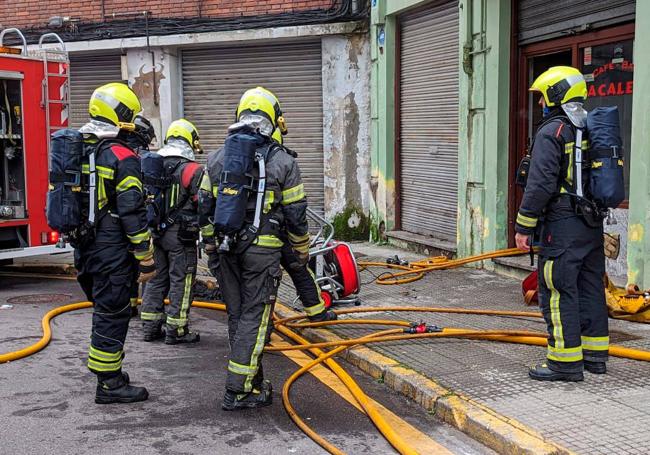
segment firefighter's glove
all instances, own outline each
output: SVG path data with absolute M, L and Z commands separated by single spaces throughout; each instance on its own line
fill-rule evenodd
M 139 262 L 139 270 L 138 283 L 144 283 L 152 279 L 157 273 L 157 272 L 154 260 L 152 256 L 151 258 L 143 260 Z
M 604 233 L 604 253 L 606 257 L 614 260 L 618 258 L 620 251 L 620 234 L 612 234 Z

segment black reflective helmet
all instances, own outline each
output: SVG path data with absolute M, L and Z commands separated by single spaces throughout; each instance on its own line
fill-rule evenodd
M 134 120 L 135 130 L 134 128 L 133 134 L 136 138 L 136 140 L 140 142 L 140 146 L 144 148 L 148 148 L 149 144 L 156 138 L 154 128 L 150 121 L 141 115 L 137 115 Z

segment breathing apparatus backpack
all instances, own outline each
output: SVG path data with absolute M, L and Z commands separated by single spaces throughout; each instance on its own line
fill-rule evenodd
M 223 240 L 218 248 L 220 252 L 229 252 L 233 242 L 237 240 L 245 226 L 249 198 L 256 194 L 255 216 L 252 222 L 248 227 L 249 234 L 246 239 L 252 243 L 262 223 L 262 208 L 266 184 L 266 168 L 265 163 L 280 146 L 271 141 L 266 137 L 246 126 L 233 132 L 226 138 L 224 148 L 224 161 L 215 208 L 214 219 L 215 233 Z M 259 172 L 256 178 L 253 173 L 256 165 Z
M 576 211 L 592 227 L 600 226 L 607 213 L 608 209 L 617 207 L 625 198 L 624 174 L 624 162 L 622 156 L 618 107 L 597 107 L 587 114 L 587 128 L 578 128 L 572 125 L 567 117 L 562 120 L 575 129 L 575 140 L 573 166 L 573 172 L 574 176 L 571 191 L 563 193 L 574 198 Z M 531 155 L 526 155 L 519 164 L 515 178 L 515 183 L 525 189 L 530 165 Z M 586 132 L 589 136 L 589 148 L 588 152 L 582 150 L 582 139 Z M 588 171 L 584 173 L 585 166 Z M 583 181 L 586 175 L 587 181 Z
M 181 190 L 181 180 L 175 177 L 175 172 L 182 163 L 178 162 L 174 164 L 165 161 L 165 157 L 155 152 L 147 152 L 141 156 L 141 168 L 143 176 L 144 189 L 146 198 L 147 217 L 148 225 L 156 234 L 161 235 L 171 226 L 176 223 L 182 209 L 190 198 L 190 194 L 186 191 L 185 196 L 173 209 L 169 207 L 172 200 L 176 200 L 177 192 Z M 181 218 L 182 225 L 178 236 L 184 241 L 193 241 L 194 237 L 198 237 L 198 226 L 190 226 Z M 189 234 L 184 231 L 188 229 L 193 231 Z
M 143 182 L 146 201 L 147 217 L 147 221 L 150 228 L 157 228 L 162 223 L 165 210 L 165 189 L 169 186 L 170 180 L 166 175 L 164 165 L 164 157 L 154 152 L 146 152 L 141 155 L 141 168 L 143 176 Z
M 101 140 L 95 144 L 86 144 L 82 133 L 73 129 L 64 129 L 54 132 L 51 137 L 49 185 L 46 203 L 46 217 L 49 226 L 60 233 L 64 241 L 69 241 L 75 248 L 91 243 L 94 239 L 94 230 L 98 215 L 97 210 L 97 182 L 96 157 L 104 147 L 110 147 L 111 140 Z M 88 178 L 84 176 L 84 167 L 88 167 Z
M 590 143 L 589 152 L 590 170 L 588 186 L 591 198 L 601 209 L 616 208 L 625 198 L 624 164 L 622 152 L 622 143 L 620 131 L 618 108 L 614 107 L 598 107 L 589 112 L 587 119 L 587 127 Z

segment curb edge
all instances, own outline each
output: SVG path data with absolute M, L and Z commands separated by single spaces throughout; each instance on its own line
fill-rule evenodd
M 474 439 L 499 453 L 506 455 L 516 454 L 527 455 L 574 455 L 572 451 L 546 438 L 536 431 L 512 418 L 502 415 L 464 395 L 454 392 L 413 370 L 405 367 L 395 360 L 364 346 L 358 346 L 342 352 L 340 356 L 374 378 L 383 380 L 387 386 L 415 402 L 426 410 Z M 329 331 L 322 329 L 303 329 L 302 334 L 311 341 L 316 342 L 338 341 L 342 338 Z M 282 318 L 293 316 L 300 314 L 278 302 L 274 311 Z

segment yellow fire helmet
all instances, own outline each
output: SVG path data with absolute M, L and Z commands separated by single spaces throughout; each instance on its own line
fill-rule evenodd
M 543 96 L 547 106 L 551 107 L 558 106 L 571 102 L 584 102 L 587 98 L 587 86 L 583 75 L 578 69 L 567 66 L 557 66 L 550 68 L 539 76 L 533 83 L 529 90 L 530 91 L 540 92 Z
M 171 138 L 178 138 L 183 140 L 189 144 L 194 151 L 201 153 L 202 150 L 199 139 L 199 134 L 197 128 L 192 123 L 185 119 L 178 119 L 171 123 L 167 131 L 165 138 L 165 144 Z
M 135 117 L 141 110 L 141 104 L 136 94 L 125 83 L 110 83 L 99 87 L 93 93 L 89 102 L 89 114 L 92 119 L 111 124 L 123 129 L 134 130 L 133 122 Z
M 239 121 L 244 114 L 261 115 L 270 121 L 274 130 L 278 128 L 281 134 L 285 135 L 288 131 L 282 112 L 279 101 L 275 95 L 270 91 L 262 87 L 257 87 L 246 91 L 241 98 L 236 113 L 236 120 Z

